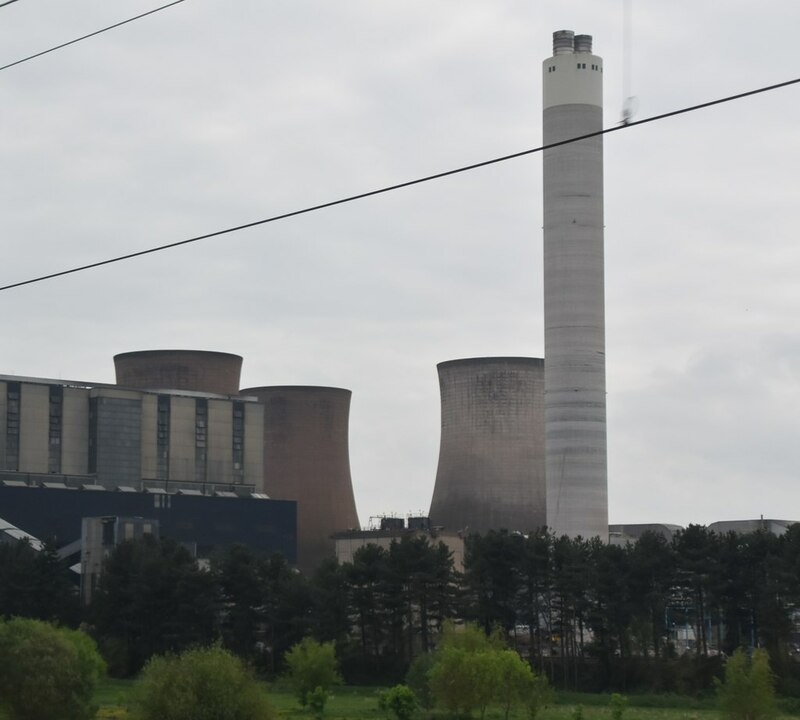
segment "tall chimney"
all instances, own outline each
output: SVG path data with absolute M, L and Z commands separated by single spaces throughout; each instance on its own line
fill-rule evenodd
M 608 538 L 604 291 L 603 151 L 602 135 L 546 150 L 543 157 L 544 179 L 545 435 L 548 526 L 558 535 Z M 602 130 L 602 59 L 592 53 L 591 36 L 560 31 L 553 33 L 553 56 L 543 62 L 543 140 L 546 145 Z

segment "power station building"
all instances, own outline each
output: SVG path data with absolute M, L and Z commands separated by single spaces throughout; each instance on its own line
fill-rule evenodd
M 127 515 L 139 508 L 170 508 L 194 496 L 200 508 L 213 505 L 211 498 L 258 500 L 256 504 L 227 503 L 224 516 L 241 511 L 241 523 L 255 522 L 258 528 L 237 527 L 233 535 L 217 534 L 217 538 L 245 538 L 259 550 L 281 552 L 307 572 L 312 570 L 327 556 L 334 557 L 332 533 L 359 528 L 349 468 L 348 432 L 350 391 L 338 388 L 302 387 L 262 387 L 239 390 L 242 357 L 226 353 L 184 350 L 155 350 L 115 355 L 117 385 L 0 375 L 0 492 L 0 518 L 41 539 L 66 532 L 71 544 L 80 534 L 80 512 L 86 516 Z M 63 490 L 70 525 L 57 524 L 58 508 L 36 521 L 32 498 L 50 490 L 43 508 Z M 191 522 L 193 539 L 201 545 L 217 523 L 210 518 L 210 525 Z M 263 517 L 268 506 L 280 516 L 281 531 L 274 535 L 277 520 Z M 171 535 L 177 525 L 161 521 L 162 531 Z M 219 520 L 224 525 L 237 526 L 237 521 Z M 291 524 L 292 542 L 285 540 Z
M 543 150 L 544 208 L 545 433 L 547 493 L 547 524 L 558 535 L 608 538 L 604 283 L 603 135 L 596 136 Z M 592 37 L 563 30 L 553 34 L 553 55 L 542 63 L 544 147 L 603 130 L 602 59 L 592 53 Z
M 553 33 L 553 55 L 543 62 L 543 205 L 544 337 L 545 359 L 496 357 L 455 360 L 438 364 L 442 411 L 440 455 L 430 512 L 431 525 L 451 531 L 478 532 L 502 528 L 525 531 L 547 525 L 558 535 L 608 538 L 605 352 L 602 97 L 603 60 L 592 52 L 592 37 L 563 30 Z M 182 350 L 154 350 L 116 355 L 117 385 L 0 376 L 0 483 L 10 486 L 119 491 L 286 500 L 297 506 L 297 561 L 308 572 L 334 553 L 333 534 L 359 529 L 349 463 L 350 390 L 308 386 L 262 386 L 240 389 L 242 357 L 225 353 Z
M 491 529 L 533 530 L 546 524 L 546 490 L 544 456 L 544 360 L 536 358 L 504 357 L 484 357 L 449 361 L 438 364 L 441 401 L 441 436 L 439 461 L 430 513 L 430 524 L 465 533 L 483 533 Z
M 61 557 L 69 558 L 80 553 L 84 518 L 116 517 L 121 518 L 136 518 L 157 523 L 161 534 L 188 546 L 198 558 L 209 558 L 215 549 L 238 543 L 248 545 L 253 551 L 265 554 L 282 553 L 290 563 L 295 563 L 296 529 L 296 503 L 271 500 L 262 495 L 232 496 L 191 494 L 159 491 L 138 492 L 121 489 L 116 490 L 94 489 L 32 485 L 19 481 L 0 480 L 0 515 L 5 523 L 41 541 L 53 539 Z
M 127 487 L 139 491 L 151 488 L 205 492 L 263 492 L 263 408 L 253 399 L 165 389 L 153 390 L 123 388 L 118 386 L 0 375 L 0 429 L 0 476 L 48 483 L 59 482 L 75 488 L 88 483 L 106 488 Z

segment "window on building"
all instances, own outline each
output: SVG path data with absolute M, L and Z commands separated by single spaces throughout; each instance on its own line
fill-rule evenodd
M 59 385 L 51 385 L 49 388 L 49 437 L 48 472 L 56 474 L 61 472 L 61 450 L 63 415 L 63 387 Z
M 169 395 L 159 395 L 157 401 L 157 478 L 165 481 L 169 479 L 169 456 L 171 399 Z
M 195 482 L 206 483 L 207 471 L 208 420 L 208 400 L 204 398 L 197 398 L 195 404 Z
M 97 472 L 97 450 L 98 414 L 98 399 L 95 397 L 89 399 L 89 436 L 88 441 L 89 445 L 88 450 L 88 471 L 91 475 Z
M 232 450 L 233 478 L 234 482 L 241 483 L 243 479 L 244 451 L 244 403 L 235 401 L 234 400 L 232 410 Z
M 21 384 L 18 382 L 8 382 L 6 390 L 7 395 L 6 400 L 6 470 L 19 471 L 19 466 L 20 418 L 21 412 Z

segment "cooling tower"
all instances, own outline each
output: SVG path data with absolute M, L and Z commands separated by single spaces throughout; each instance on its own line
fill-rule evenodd
M 489 357 L 448 361 L 438 365 L 441 399 L 441 437 L 439 462 L 430 513 L 431 524 L 455 531 L 484 532 L 493 529 L 528 531 L 546 524 L 544 445 L 544 360 L 535 358 Z
M 544 151 L 544 270 L 546 470 L 547 480 L 547 522 L 558 535 L 608 538 L 605 366 L 603 193 L 603 150 L 602 135 Z M 543 62 L 543 138 L 546 145 L 602 130 L 602 59 L 592 53 L 592 37 L 561 30 L 553 34 L 553 56 Z
M 130 388 L 156 390 L 162 389 L 194 391 L 213 394 L 230 395 L 238 395 L 242 360 L 240 356 L 221 352 L 186 350 L 152 350 L 119 354 L 114 357 L 117 385 Z
M 313 572 L 324 558 L 334 555 L 334 545 L 331 535 L 335 532 L 359 528 L 350 472 L 348 437 L 349 412 L 351 391 L 338 388 L 297 386 L 252 387 L 241 391 L 242 395 L 255 396 L 264 406 L 264 489 L 272 499 L 297 500 L 298 566 L 306 573 Z

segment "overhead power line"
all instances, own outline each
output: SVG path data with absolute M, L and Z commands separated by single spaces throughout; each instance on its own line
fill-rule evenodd
M 800 83 L 800 78 L 791 80 L 687 107 L 583 135 L 445 171 L 311 206 L 209 233 L 88 264 L 10 284 L 0 287 L 0 292 L 80 272 L 201 241 L 336 206 L 443 178 L 540 152 L 553 148 L 672 117 Z
M 17 0 L 7 0 L 4 2 L 0 3 L 0 7 L 4 7 L 5 6 L 13 3 L 19 1 Z
M 0 71 L 4 70 L 71 45 L 142 18 L 153 14 L 185 1 L 186 0 L 173 0 L 175 1 L 123 21 L 114 24 L 83 36 L 61 44 L 5 65 L 0 66 Z M 15 2 L 18 0 L 10 0 L 10 2 Z

